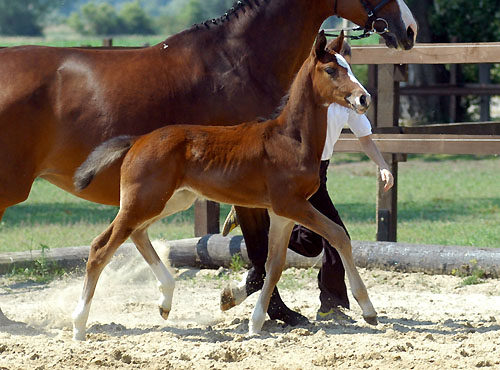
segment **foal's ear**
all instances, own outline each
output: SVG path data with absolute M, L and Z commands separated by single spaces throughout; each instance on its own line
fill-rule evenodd
M 344 31 L 342 30 L 340 34 L 337 38 L 330 42 L 329 46 L 328 44 L 328 49 L 331 50 L 332 50 L 338 53 L 341 53 L 343 49 L 345 37 L 344 35 Z
M 326 53 L 325 48 L 326 50 L 327 40 L 325 34 L 323 30 L 321 30 L 317 36 L 315 42 L 314 51 L 314 55 L 317 59 L 321 59 L 324 55 Z

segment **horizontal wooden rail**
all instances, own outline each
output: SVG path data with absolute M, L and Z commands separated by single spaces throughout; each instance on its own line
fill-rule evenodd
M 451 135 L 429 134 L 375 134 L 371 137 L 376 143 L 381 152 L 386 153 L 427 154 L 468 154 L 485 155 L 500 154 L 500 135 Z M 361 152 L 362 150 L 358 140 L 353 134 L 342 134 L 335 146 L 335 152 Z
M 477 123 L 457 123 L 421 125 L 408 127 L 399 126 L 389 127 L 383 127 L 373 128 L 373 133 L 378 134 L 449 134 L 456 135 L 500 135 L 500 122 L 481 122 Z M 342 133 L 351 133 L 350 129 L 344 129 Z
M 417 44 L 413 49 L 406 51 L 392 49 L 388 49 L 385 45 L 376 45 L 352 46 L 352 63 L 355 64 L 455 64 L 480 63 L 500 63 L 500 43 L 443 43 L 441 44 Z
M 401 86 L 399 91 L 401 95 L 447 95 L 445 96 L 454 95 L 462 96 L 471 95 L 500 95 L 500 85 L 494 84 L 465 84 L 459 86 L 455 85 L 444 84 L 442 85 L 414 86 Z

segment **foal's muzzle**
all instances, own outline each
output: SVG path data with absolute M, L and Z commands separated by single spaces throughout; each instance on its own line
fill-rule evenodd
M 359 114 L 364 114 L 368 109 L 371 103 L 371 96 L 370 94 L 366 92 L 367 93 L 356 94 L 352 94 L 346 97 L 345 99 L 349 104 L 351 108 Z

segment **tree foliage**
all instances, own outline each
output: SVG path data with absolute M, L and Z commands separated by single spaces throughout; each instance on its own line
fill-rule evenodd
M 413 12 L 419 24 L 419 42 L 483 42 L 500 40 L 500 5 L 498 0 L 407 0 L 408 5 Z M 434 96 L 418 97 L 408 97 L 410 116 L 414 121 L 431 122 L 450 122 L 450 96 Z M 410 83 L 417 85 L 431 85 L 449 83 L 450 77 L 450 67 L 442 65 L 410 65 Z M 462 96 L 457 98 L 457 121 L 468 121 L 476 119 L 470 113 L 478 102 L 479 98 Z M 471 64 L 457 66 L 457 84 L 478 83 L 478 65 Z M 491 76 L 494 83 L 500 83 L 500 69 L 498 65 L 493 67 Z
M 144 11 L 137 0 L 123 4 L 121 11 L 118 13 L 114 6 L 107 3 L 98 4 L 91 2 L 83 5 L 78 13 L 72 13 L 68 20 L 68 24 L 78 32 L 87 35 L 104 35 L 127 34 L 153 34 L 152 20 Z
M 434 0 L 434 11 L 431 15 L 431 26 L 436 37 L 446 42 L 454 40 L 457 42 L 490 42 L 500 40 L 500 4 L 498 0 Z
M 119 14 L 119 16 L 123 23 L 124 28 L 127 33 L 136 34 L 154 34 L 153 25 L 152 19 L 148 16 L 140 5 L 138 0 L 135 1 L 124 4 Z
M 15 35 L 36 36 L 42 34 L 42 23 L 45 16 L 59 4 L 59 0 L 0 0 L 0 34 L 7 35 Z

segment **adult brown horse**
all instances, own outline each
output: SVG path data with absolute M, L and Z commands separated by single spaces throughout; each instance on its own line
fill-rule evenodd
M 408 49 L 412 47 L 416 36 L 417 26 L 403 0 L 241 0 L 224 17 L 197 26 L 168 38 L 160 44 L 140 50 L 92 50 L 28 46 L 0 49 L 0 206 L 0 219 L 8 207 L 25 201 L 35 178 L 40 177 L 67 191 L 85 199 L 104 204 L 119 205 L 119 173 L 117 165 L 104 172 L 82 193 L 75 193 L 72 181 L 73 173 L 95 147 L 109 138 L 122 134 L 139 135 L 169 124 L 229 125 L 268 115 L 278 104 L 308 53 L 321 24 L 328 16 L 337 14 L 367 28 L 381 31 L 388 46 Z
M 88 186 L 97 174 L 114 162 L 120 163 L 120 210 L 110 226 L 93 241 L 90 250 L 82 296 L 74 315 L 74 337 L 79 340 L 85 340 L 85 328 L 98 277 L 119 246 L 130 236 L 157 278 L 161 294 L 159 305 L 161 315 L 167 320 L 171 308 L 175 281 L 157 255 L 147 235 L 147 230 L 154 221 L 188 208 L 200 196 L 220 202 L 267 209 L 270 215 L 269 252 L 266 268 L 267 276 L 249 324 L 249 334 L 259 333 L 262 327 L 271 295 L 284 267 L 287 248 L 293 226 L 298 223 L 308 227 L 326 238 L 338 250 L 348 275 L 353 295 L 360 304 L 366 321 L 373 324 L 377 322 L 376 313 L 354 263 L 350 241 L 344 230 L 313 207 L 307 200 L 316 192 L 319 185 L 318 173 L 326 135 L 326 110 L 331 103 L 338 103 L 363 114 L 369 106 L 370 95 L 353 76 L 347 63 L 339 53 L 343 46 L 343 36 L 328 45 L 323 30 L 318 36 L 314 47 L 292 83 L 286 104 L 277 118 L 262 122 L 255 121 L 230 127 L 183 125 L 170 125 L 141 136 L 122 135 L 105 142 L 92 152 L 75 174 L 75 188 L 81 190 Z

